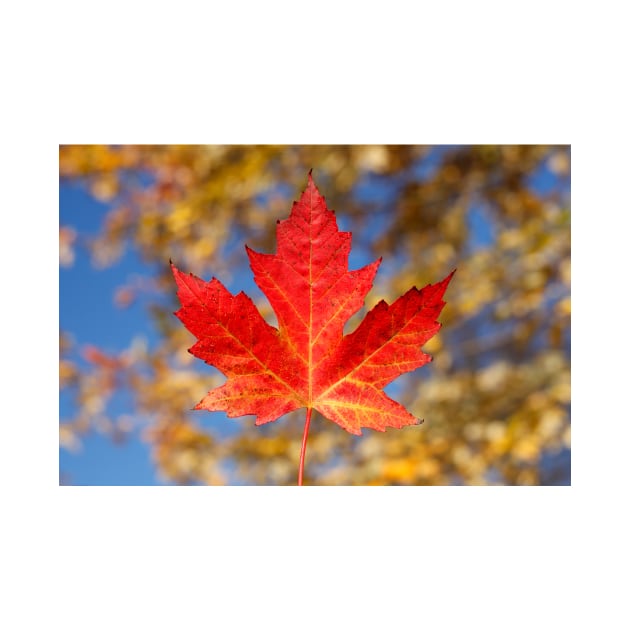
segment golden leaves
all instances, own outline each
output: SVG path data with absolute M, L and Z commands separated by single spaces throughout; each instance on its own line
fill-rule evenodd
M 68 226 L 59 228 L 59 262 L 62 267 L 70 267 L 73 265 L 75 258 L 74 245 L 77 235 L 76 230 Z

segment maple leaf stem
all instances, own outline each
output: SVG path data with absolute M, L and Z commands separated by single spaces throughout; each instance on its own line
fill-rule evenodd
M 303 477 L 304 463 L 308 433 L 311 419 L 312 412 L 312 408 L 310 406 L 307 410 L 301 449 L 298 476 L 298 486 L 303 485 Z

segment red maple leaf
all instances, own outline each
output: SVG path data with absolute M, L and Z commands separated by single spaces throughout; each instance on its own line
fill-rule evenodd
M 256 283 L 267 297 L 277 316 L 278 330 L 265 321 L 250 298 L 242 292 L 234 296 L 215 278 L 208 282 L 180 271 L 171 263 L 182 307 L 175 314 L 198 340 L 189 350 L 193 355 L 218 368 L 228 378 L 225 384 L 209 392 L 194 408 L 225 412 L 231 417 L 254 414 L 258 425 L 273 421 L 293 410 L 305 407 L 307 412 L 299 475 L 301 485 L 306 438 L 313 408 L 352 434 L 360 435 L 362 427 L 383 431 L 388 427 L 401 427 L 421 422 L 383 392 L 383 388 L 401 374 L 422 366 L 432 359 L 420 349 L 440 328 L 437 318 L 445 303 L 442 298 L 454 271 L 440 282 L 419 290 L 414 287 L 390 305 L 382 300 L 371 310 L 353 333 L 343 336 L 344 323 L 363 306 L 381 259 L 355 271 L 348 271 L 348 258 L 351 246 L 351 233 L 338 231 L 334 213 L 328 209 L 309 172 L 308 184 L 299 201 L 294 203 L 289 218 L 277 223 L 277 254 L 260 254 L 246 247 Z

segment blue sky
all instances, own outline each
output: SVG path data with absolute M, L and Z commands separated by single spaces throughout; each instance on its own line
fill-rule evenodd
M 119 309 L 113 302 L 114 290 L 129 280 L 130 275 L 151 270 L 133 251 L 128 251 L 119 262 L 110 267 L 96 271 L 85 248 L 78 245 L 75 249 L 75 263 L 70 267 L 60 267 L 59 286 L 59 314 L 61 330 L 70 332 L 77 346 L 92 344 L 106 351 L 116 352 L 128 347 L 132 340 L 139 335 L 151 343 L 157 339 L 141 303 L 133 305 L 126 309 Z M 70 453 L 65 448 L 60 448 L 60 482 L 81 485 L 154 485 L 158 483 L 148 447 L 136 434 L 123 445 L 116 445 L 107 437 L 94 432 L 82 438 L 82 449 L 77 453 Z M 75 183 L 59 183 L 60 226 L 72 226 L 79 233 L 79 239 L 98 235 L 108 206 L 95 200 L 83 187 Z M 70 397 L 62 390 L 60 397 L 60 419 L 69 418 L 74 412 Z M 111 404 L 113 413 L 123 413 L 129 410 L 123 397 L 116 397 Z

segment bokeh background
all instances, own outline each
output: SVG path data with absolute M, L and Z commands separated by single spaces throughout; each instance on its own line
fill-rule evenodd
M 257 428 L 250 417 L 229 420 L 224 414 L 190 410 L 223 376 L 186 352 L 194 340 L 172 313 L 178 306 L 168 260 L 206 279 L 216 275 L 232 292 L 247 291 L 271 323 L 276 321 L 264 297 L 253 282 L 243 245 L 265 252 L 275 251 L 275 227 L 304 189 L 309 169 L 342 229 L 354 233 L 350 268 L 384 257 L 366 308 L 382 299 L 393 300 L 411 287 L 437 282 L 454 268 L 458 270 L 447 292 L 440 333 L 425 346 L 434 362 L 396 380 L 386 391 L 425 421 L 421 426 L 352 436 L 314 412 L 307 450 L 305 477 L 306 484 L 357 485 L 570 485 L 570 150 L 569 146 L 97 146 L 60 146 L 60 484 L 90 485 L 223 484 L 296 484 L 304 409 Z M 366 312 L 365 308 L 347 324 L 350 332 Z

